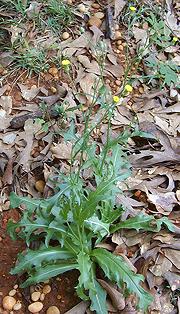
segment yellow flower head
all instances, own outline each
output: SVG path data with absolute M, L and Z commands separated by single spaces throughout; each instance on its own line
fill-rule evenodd
M 67 59 L 63 60 L 62 61 L 62 65 L 65 66 L 69 66 L 70 65 L 70 61 Z
M 172 40 L 175 44 L 178 40 L 178 38 L 177 37 L 173 37 L 173 40 Z
M 132 92 L 133 89 L 131 85 L 128 84 L 124 86 L 126 87 L 124 88 L 126 92 L 130 92 L 128 93 Z
M 113 96 L 113 101 L 116 103 L 118 103 L 120 100 L 121 99 L 117 96 Z
M 133 12 L 137 11 L 136 10 L 136 7 L 132 6 L 130 6 L 129 9 Z

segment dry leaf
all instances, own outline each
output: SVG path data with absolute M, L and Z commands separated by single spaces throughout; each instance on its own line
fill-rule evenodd
M 85 302 L 83 301 L 81 302 L 75 306 L 70 310 L 64 313 L 67 314 L 85 314 L 86 312 L 87 307 L 88 309 L 89 303 L 90 302 Z
M 25 100 L 30 101 L 34 99 L 38 94 L 40 90 L 40 88 L 34 87 L 33 86 L 29 89 L 26 85 L 20 84 L 18 82 L 18 85 L 21 91 L 22 95 L 22 96 Z
M 71 158 L 72 147 L 72 143 L 70 142 L 64 142 L 57 144 L 53 144 L 50 148 L 50 150 L 52 153 L 53 160 L 55 158 L 65 160 L 70 160 Z
M 123 9 L 126 4 L 126 1 L 122 0 L 115 0 L 114 5 L 114 12 L 115 10 L 114 15 L 114 19 L 116 19 Z
M 114 288 L 112 284 L 105 281 L 101 279 L 98 279 L 98 281 L 101 285 L 106 291 L 111 299 L 113 306 L 117 309 L 121 311 L 122 310 L 125 308 L 125 299 L 122 293 L 121 293 L 116 289 Z

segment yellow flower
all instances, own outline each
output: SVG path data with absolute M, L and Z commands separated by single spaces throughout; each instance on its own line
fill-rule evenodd
M 177 37 L 173 37 L 173 40 L 172 40 L 175 44 L 178 40 L 178 38 Z
M 129 9 L 133 12 L 137 11 L 136 10 L 136 7 L 132 6 L 130 6 Z
M 70 61 L 67 59 L 63 60 L 62 61 L 62 65 L 65 66 L 69 66 L 70 65 Z
M 113 101 L 116 103 L 118 103 L 120 100 L 121 99 L 117 96 L 113 96 Z
M 132 92 L 133 89 L 131 85 L 128 84 L 124 86 L 126 87 L 124 88 L 126 92 Z

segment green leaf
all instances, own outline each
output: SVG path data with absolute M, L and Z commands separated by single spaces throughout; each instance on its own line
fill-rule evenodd
M 43 205 L 43 203 L 46 204 L 46 202 L 40 199 L 36 199 L 28 197 L 22 197 L 15 194 L 17 193 L 11 192 L 10 196 L 10 200 L 11 208 L 16 208 L 20 206 L 21 204 L 25 205 L 27 209 L 32 210 L 39 206 L 40 204 Z M 45 207 L 47 206 L 45 205 L 44 205 Z
M 34 251 L 29 249 L 24 253 L 19 254 L 18 257 L 18 263 L 15 267 L 15 268 L 11 270 L 11 274 L 16 274 L 25 270 L 30 270 L 34 265 L 36 269 L 37 268 L 42 266 L 42 263 L 51 261 L 55 261 L 61 259 L 69 259 L 74 257 L 74 255 L 65 249 L 63 249 L 59 247 L 43 247 L 38 250 Z
M 151 222 L 154 220 L 154 217 L 149 215 L 140 214 L 136 216 L 128 219 L 125 221 L 123 221 L 115 225 L 110 228 L 110 233 L 113 233 L 120 229 L 135 229 L 138 231 L 141 229 L 148 230 L 152 230 Z
M 159 232 L 161 229 L 162 224 L 165 224 L 170 231 L 173 232 L 174 232 L 175 228 L 174 224 L 166 217 L 162 217 L 162 218 L 156 220 L 157 229 L 156 227 L 155 232 Z
M 102 238 L 103 237 L 107 235 L 108 233 L 109 235 L 109 228 L 110 224 L 102 222 L 98 217 L 98 216 L 95 215 L 91 217 L 90 218 L 85 220 L 84 223 L 85 223 L 85 227 L 93 231 L 94 234 L 100 234 Z
M 100 314 L 108 314 L 106 303 L 106 293 L 104 289 L 101 286 L 95 279 L 93 276 L 92 283 L 93 289 L 90 289 L 89 292 L 89 296 L 91 300 L 91 308 L 90 306 L 91 311 L 95 311 L 95 313 Z
M 41 268 L 32 274 L 31 275 L 21 286 L 23 288 L 36 283 L 43 282 L 51 278 L 68 271 L 79 268 L 78 267 L 78 264 L 75 262 L 67 260 L 67 261 L 63 263 L 57 263 L 54 265 L 48 265 Z
M 103 270 L 105 274 L 109 279 L 118 284 L 119 287 L 122 287 L 122 282 L 126 283 L 127 288 L 130 293 L 134 293 L 138 296 L 139 300 L 139 307 L 146 310 L 148 306 L 152 301 L 153 299 L 151 295 L 149 294 L 141 287 L 140 282 L 144 279 L 142 275 L 136 274 L 132 271 L 121 256 L 116 256 L 109 252 L 104 249 L 98 248 L 100 249 L 95 249 L 92 254 L 95 260 L 100 266 Z

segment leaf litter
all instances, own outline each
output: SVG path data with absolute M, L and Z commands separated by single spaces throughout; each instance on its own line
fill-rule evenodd
M 142 213 L 148 216 L 153 214 L 157 218 L 169 218 L 176 226 L 175 232 L 162 230 L 155 233 L 129 230 L 125 229 L 114 233 L 111 239 L 115 254 L 123 255 L 135 269 L 146 277 L 146 288 L 152 291 L 155 302 L 150 306 L 149 313 L 176 313 L 180 307 L 179 297 L 175 305 L 172 294 L 180 289 L 179 227 L 178 207 L 180 203 L 179 196 L 179 141 L 178 137 L 180 129 L 179 106 L 178 92 L 176 86 L 172 88 L 156 89 L 156 84 L 151 86 L 144 82 L 146 90 L 141 94 L 125 97 L 121 105 L 115 109 L 115 113 L 112 119 L 112 129 L 115 133 L 115 137 L 121 132 L 122 128 L 129 127 L 134 123 L 143 132 L 153 135 L 153 139 L 147 137 L 145 141 L 139 142 L 139 138 L 135 136 L 127 144 L 126 148 L 132 168 L 132 173 L 131 177 L 118 184 L 119 192 L 117 203 L 123 207 L 122 219 L 125 223 L 129 217 L 137 217 Z M 27 33 L 23 24 L 18 29 L 12 26 L 8 30 L 11 43 L 15 43 L 18 38 L 26 33 L 29 43 L 33 42 L 40 49 L 45 43 L 56 43 L 63 57 L 71 59 L 74 76 L 74 84 L 69 81 L 69 77 L 57 68 L 57 78 L 46 71 L 40 80 L 36 78 L 36 84 L 21 72 L 15 81 L 14 90 L 10 91 L 11 79 L 7 79 L 1 83 L 0 94 L 0 126 L 2 133 L 0 139 L 0 153 L 3 159 L 0 165 L 1 171 L 1 185 L 10 186 L 18 190 L 21 195 L 37 196 L 37 192 L 34 187 L 36 180 L 36 171 L 43 171 L 46 185 L 52 188 L 51 182 L 57 170 L 68 169 L 71 156 L 73 141 L 72 134 L 67 142 L 63 140 L 63 136 L 57 137 L 56 131 L 68 125 L 68 120 L 49 116 L 47 106 L 61 111 L 64 106 L 76 107 L 78 100 L 82 101 L 84 108 L 92 103 L 94 90 L 102 88 L 99 81 L 100 73 L 98 59 L 101 55 L 100 40 L 107 51 L 103 71 L 103 78 L 108 81 L 108 88 L 112 88 L 113 93 L 117 93 L 118 84 L 115 89 L 111 82 L 122 79 L 124 74 L 124 68 L 117 53 L 114 48 L 114 42 L 104 38 L 105 28 L 93 25 L 82 34 L 77 33 L 66 40 L 58 41 L 48 33 L 46 39 Z M 139 313 L 134 308 L 135 301 L 133 296 L 125 298 L 120 290 L 102 278 L 99 282 L 109 294 L 111 311 L 123 313 Z M 135 24 L 132 31 L 134 37 L 131 49 L 138 50 L 148 43 L 148 31 Z M 176 14 L 172 9 L 172 1 L 166 1 L 168 10 L 164 18 L 167 26 L 171 29 L 173 35 L 179 37 L 178 24 Z M 29 116 L 16 128 L 11 122 L 15 119 L 23 120 L 22 116 L 35 111 L 42 105 L 41 114 L 33 119 Z M 33 1 L 25 11 L 30 19 L 41 11 L 39 2 Z M 118 20 L 126 5 L 126 1 L 116 0 L 114 4 L 114 19 Z M 88 313 L 89 303 L 82 302 L 66 313 Z M 1 66 L 5 68 L 11 65 L 10 57 L 14 57 L 14 52 L 1 53 Z M 76 128 L 83 134 L 83 128 L 80 121 L 81 111 L 77 110 L 75 114 Z M 2 210 L 7 208 L 8 193 L 2 191 Z M 22 178 L 26 178 L 32 173 L 32 186 L 26 184 L 26 190 Z M 16 95 L 17 89 L 21 96 L 21 106 L 17 106 Z M 155 49 L 154 53 L 162 60 L 164 56 Z M 105 121 L 101 136 L 103 143 L 103 133 L 107 126 Z M 141 77 L 136 83 L 138 89 L 141 84 Z M 176 49 L 171 50 L 167 53 L 177 53 Z M 171 58 L 177 59 L 177 55 L 172 55 Z

